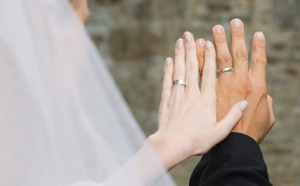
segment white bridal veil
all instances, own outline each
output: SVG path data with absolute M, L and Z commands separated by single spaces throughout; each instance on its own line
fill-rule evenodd
M 161 185 L 166 186 L 174 184 L 170 177 L 161 166 L 155 156 L 145 142 L 145 138 L 121 96 L 85 30 L 69 4 L 68 0 L 0 0 L 0 186 L 37 186 L 78 185 L 82 186 L 95 185 L 120 185 L 124 186 Z

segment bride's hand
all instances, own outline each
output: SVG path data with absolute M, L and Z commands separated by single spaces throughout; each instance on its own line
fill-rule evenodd
M 204 154 L 211 148 L 226 137 L 241 117 L 247 106 L 247 102 L 242 101 L 233 106 L 227 115 L 219 122 L 217 122 L 216 113 L 216 55 L 214 47 L 210 41 L 203 41 L 196 43 L 205 47 L 205 55 L 203 75 L 200 88 L 199 83 L 199 79 L 198 62 L 196 52 L 196 46 L 192 33 L 186 32 L 183 39 L 178 39 L 175 51 L 175 62 L 170 58 L 166 58 L 162 97 L 159 114 L 158 129 L 156 133 L 150 136 L 148 140 L 167 169 L 170 169 L 185 159 L 194 155 Z M 186 80 L 186 85 L 173 85 L 173 80 Z

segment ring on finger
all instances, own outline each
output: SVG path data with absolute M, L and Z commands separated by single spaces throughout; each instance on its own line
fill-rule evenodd
M 179 80 L 174 80 L 173 82 L 173 86 L 178 85 L 182 85 L 186 86 L 186 81 L 182 79 L 177 79 Z
M 218 72 L 220 74 L 229 72 L 233 72 L 234 71 L 233 67 L 226 67 L 222 69 L 219 69 Z

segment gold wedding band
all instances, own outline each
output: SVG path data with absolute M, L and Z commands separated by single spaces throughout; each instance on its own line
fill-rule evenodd
M 185 86 L 186 85 L 186 81 L 182 79 L 177 79 L 179 80 L 174 80 L 173 82 L 173 86 L 178 85 L 184 85 Z
M 218 72 L 220 74 L 228 72 L 232 72 L 235 70 L 231 67 L 226 67 L 222 69 L 219 69 Z

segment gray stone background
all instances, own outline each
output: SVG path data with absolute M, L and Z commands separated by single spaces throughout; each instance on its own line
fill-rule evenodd
M 268 46 L 268 87 L 269 93 L 273 97 L 277 123 L 261 145 L 269 171 L 271 181 L 274 185 L 287 186 L 300 184 L 300 139 L 299 135 L 300 129 L 300 44 L 300 0 L 88 0 L 91 11 L 91 16 L 87 27 L 90 34 L 100 51 L 131 109 L 147 135 L 152 133 L 156 128 L 157 113 L 160 97 L 164 57 L 173 56 L 174 44 L 177 38 L 181 37 L 183 32 L 187 30 L 193 32 L 196 37 L 201 37 L 212 40 L 211 27 L 216 24 L 223 24 L 228 31 L 230 19 L 237 17 L 244 21 L 247 32 L 248 49 L 250 48 L 251 38 L 255 31 L 262 31 L 266 34 Z M 187 185 L 190 174 L 200 157 L 194 157 L 174 169 L 172 173 L 178 185 Z

